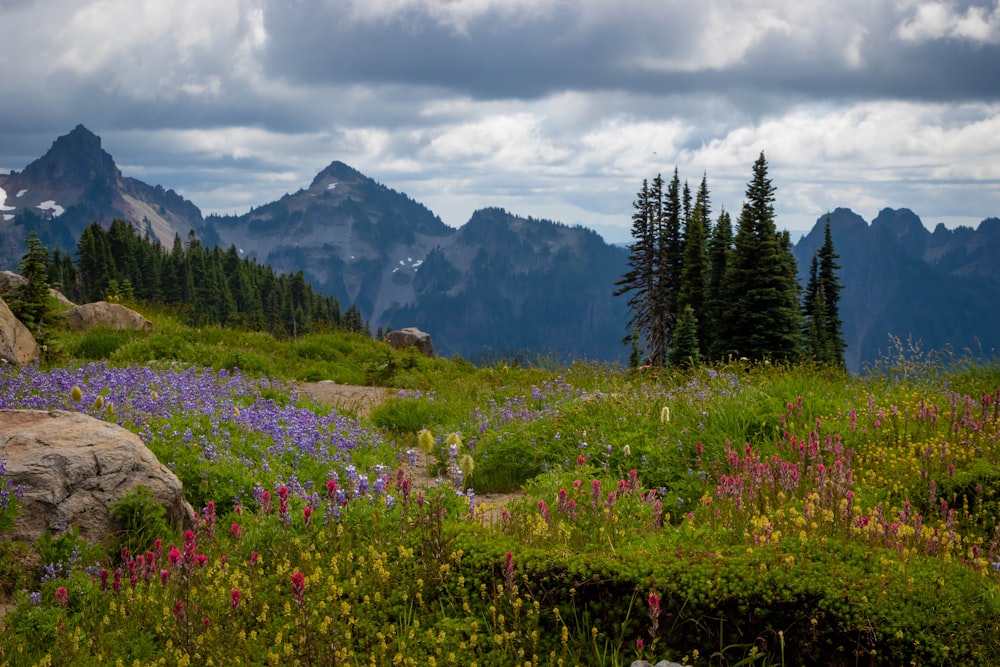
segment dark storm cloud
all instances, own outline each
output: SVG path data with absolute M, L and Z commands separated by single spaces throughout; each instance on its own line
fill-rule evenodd
M 908 14 L 888 6 L 857 19 L 864 22 L 862 31 L 849 31 L 851 20 L 808 34 L 795 24 L 784 30 L 773 29 L 732 62 L 714 66 L 712 54 L 697 52 L 712 48 L 711 40 L 693 40 L 698 31 L 712 29 L 694 10 L 648 13 L 627 10 L 609 15 L 600 25 L 584 24 L 577 5 L 556 5 L 550 13 L 519 22 L 492 9 L 464 25 L 462 31 L 413 9 L 390 17 L 362 20 L 351 17 L 348 5 L 339 2 L 324 12 L 311 5 L 273 6 L 264 12 L 269 38 L 266 55 L 266 69 L 273 75 L 304 84 L 370 84 L 376 82 L 437 87 L 481 99 L 534 98 L 564 90 L 625 90 L 635 93 L 715 93 L 752 91 L 758 95 L 792 95 L 822 99 L 887 97 L 914 100 L 997 99 L 1000 94 L 1000 44 L 976 43 L 953 38 L 905 41 L 897 31 Z M 856 51 L 858 60 L 852 63 L 842 56 L 847 48 Z M 647 61 L 664 60 L 663 68 L 650 67 Z M 671 61 L 690 60 L 691 66 L 670 65 Z M 957 6 L 957 14 L 967 10 L 967 6 Z
M 750 163 L 765 149 L 780 185 L 782 214 L 810 222 L 830 206 L 853 205 L 869 216 L 881 205 L 926 207 L 954 219 L 997 214 L 1000 141 L 1000 2 L 897 0 L 770 0 L 754 3 L 730 0 L 369 0 L 0 0 L 0 26 L 6 43 L 0 53 L 0 168 L 21 169 L 79 122 L 97 132 L 126 174 L 179 190 L 207 211 L 245 209 L 308 185 L 315 173 L 337 158 L 429 204 L 450 224 L 462 224 L 476 207 L 504 204 L 526 215 L 597 224 L 628 224 L 632 196 L 641 179 L 679 166 L 684 177 L 697 180 L 706 170 L 718 204 L 738 210 Z

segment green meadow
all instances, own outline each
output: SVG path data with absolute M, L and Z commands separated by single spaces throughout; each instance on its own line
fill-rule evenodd
M 0 632 L 0 665 L 628 665 L 639 659 L 698 665 L 993 665 L 1000 654 L 1000 361 L 963 354 L 930 352 L 893 340 L 881 360 L 858 377 L 825 366 L 731 363 L 677 370 L 631 370 L 581 362 L 564 367 L 548 360 L 477 367 L 461 359 L 427 359 L 345 332 L 315 333 L 291 340 L 221 328 L 188 329 L 168 311 L 149 311 L 154 333 L 55 333 L 51 366 L 0 370 L 1 406 L 80 410 L 134 431 L 181 480 L 199 521 L 184 531 L 170 525 L 148 495 L 137 490 L 114 508 L 122 530 L 100 544 L 86 544 L 72 528 L 34 544 L 0 541 L 0 595 L 8 604 Z M 389 398 L 369 414 L 317 403 L 298 383 L 319 380 L 390 387 Z M 19 510 L 16 488 L 0 477 L 0 528 L 8 527 Z

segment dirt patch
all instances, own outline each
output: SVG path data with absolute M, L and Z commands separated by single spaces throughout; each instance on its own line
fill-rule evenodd
M 305 382 L 295 384 L 298 389 L 320 402 L 331 405 L 340 410 L 353 413 L 359 417 L 369 417 L 374 409 L 395 393 L 396 390 L 378 387 L 341 384 L 331 381 Z

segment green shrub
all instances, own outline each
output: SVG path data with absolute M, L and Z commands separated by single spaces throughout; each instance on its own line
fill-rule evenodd
M 115 539 L 115 551 L 119 552 L 126 547 L 131 554 L 142 554 L 152 549 L 155 539 L 167 540 L 178 531 L 167 522 L 165 508 L 157 502 L 150 491 L 144 487 L 137 486 L 111 507 L 111 513 L 121 528 Z
M 36 579 L 37 574 L 34 568 L 26 566 L 31 562 L 31 549 L 27 543 L 10 540 L 0 540 L 0 599 L 8 598 L 17 591 L 24 590 Z
M 371 417 L 372 422 L 377 426 L 398 433 L 416 433 L 425 428 L 429 428 L 444 421 L 443 417 L 447 416 L 447 412 L 440 403 L 432 402 L 419 398 L 401 398 L 395 397 L 389 399 L 373 410 Z
M 135 332 L 122 330 L 109 329 L 104 327 L 100 327 L 85 332 L 67 352 L 78 359 L 96 360 L 109 359 L 121 347 L 138 336 Z

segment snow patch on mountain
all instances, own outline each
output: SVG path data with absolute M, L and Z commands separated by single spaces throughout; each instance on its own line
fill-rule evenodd
M 52 211 L 53 217 L 57 217 L 66 211 L 64 208 L 53 200 L 46 200 L 36 206 L 38 209 Z
M 2 188 L 0 188 L 0 211 L 12 211 L 16 209 L 16 207 L 8 206 L 5 205 L 7 195 L 6 191 Z
M 15 196 L 15 198 L 19 198 L 21 197 L 28 192 L 28 189 L 20 189 Z

